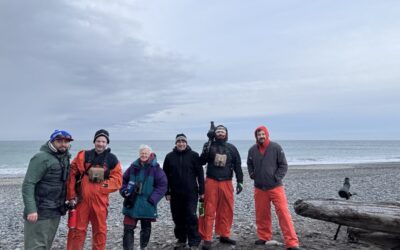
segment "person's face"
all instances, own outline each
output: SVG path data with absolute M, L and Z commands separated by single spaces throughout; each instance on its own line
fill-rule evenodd
M 263 130 L 259 130 L 258 132 L 257 130 L 257 142 L 261 144 L 263 144 L 264 143 L 266 139 L 266 135 L 264 131 Z
M 217 130 L 216 133 L 216 138 L 220 140 L 222 140 L 226 138 L 226 131 L 224 130 Z
M 106 137 L 102 136 L 98 136 L 100 137 L 97 137 L 94 143 L 95 149 L 96 152 L 100 154 L 101 153 L 105 150 L 106 150 L 107 146 L 107 141 Z
M 63 153 L 67 151 L 70 146 L 70 140 L 63 138 L 57 138 L 52 142 L 53 146 L 58 150 L 56 151 Z
M 149 158 L 151 153 L 150 150 L 146 149 L 142 149 L 141 151 L 140 149 L 139 157 L 142 162 L 146 162 Z
M 187 142 L 183 140 L 178 140 L 176 143 L 177 150 L 180 151 L 184 151 L 187 147 Z

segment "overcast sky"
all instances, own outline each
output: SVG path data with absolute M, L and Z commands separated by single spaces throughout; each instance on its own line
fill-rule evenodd
M 400 1 L 310 1 L 267 1 L 203 0 L 77 1 L 42 1 L 0 0 L 0 113 L 1 119 L 0 140 L 46 139 L 54 129 L 67 129 L 77 139 L 91 139 L 96 130 L 102 128 L 109 129 L 112 139 L 172 139 L 176 133 L 183 132 L 193 139 L 204 139 L 211 120 L 227 126 L 232 139 L 252 139 L 254 128 L 262 124 L 270 128 L 271 139 L 400 139 Z

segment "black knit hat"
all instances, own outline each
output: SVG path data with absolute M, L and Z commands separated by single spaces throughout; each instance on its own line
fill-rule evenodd
M 108 145 L 110 141 L 109 138 L 109 134 L 107 130 L 101 129 L 99 130 L 95 133 L 95 135 L 93 141 L 94 144 L 96 140 L 96 139 L 101 136 L 104 136 L 107 140 Z
M 185 134 L 181 133 L 179 134 L 177 134 L 176 137 L 176 141 L 174 142 L 180 141 L 178 140 L 182 140 L 186 142 L 187 142 L 187 138 Z

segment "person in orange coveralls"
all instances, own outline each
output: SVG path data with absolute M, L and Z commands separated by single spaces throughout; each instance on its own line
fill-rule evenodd
M 236 190 L 236 194 L 242 193 L 243 187 L 243 175 L 241 165 L 241 160 L 240 155 L 236 147 L 232 144 L 228 143 L 228 131 L 226 127 L 222 125 L 218 125 L 214 130 L 210 129 L 209 134 L 210 140 L 204 144 L 202 153 L 200 159 L 202 164 L 207 164 L 204 199 L 205 215 L 199 219 L 199 233 L 203 240 L 202 250 L 208 250 L 212 249 L 212 243 L 213 227 L 215 223 L 215 233 L 220 236 L 219 241 L 225 244 L 236 245 L 236 241 L 230 238 L 234 212 L 234 191 L 232 182 L 233 174 L 235 172 L 237 183 Z
M 299 246 L 299 242 L 295 231 L 290 213 L 286 196 L 282 181 L 286 174 L 288 169 L 287 161 L 283 149 L 278 143 L 270 141 L 269 136 L 269 132 L 265 126 L 259 126 L 255 131 L 256 143 L 249 149 L 247 161 L 249 175 L 254 181 L 254 193 L 256 216 L 257 234 L 259 239 L 255 241 L 255 245 L 263 245 L 272 239 L 271 203 L 274 204 L 279 223 L 284 239 L 287 250 L 300 250 Z
M 83 150 L 79 152 L 71 164 L 71 169 L 67 185 L 67 200 L 69 206 L 76 206 L 77 218 L 76 228 L 70 228 L 68 233 L 67 250 L 79 250 L 83 248 L 89 221 L 92 225 L 92 249 L 96 250 L 105 249 L 106 243 L 107 226 L 106 221 L 108 211 L 109 199 L 109 193 L 119 190 L 122 184 L 122 171 L 121 166 L 116 156 L 110 152 L 111 150 L 107 146 L 109 143 L 109 134 L 106 130 L 102 129 L 95 133 L 94 140 L 94 149 L 85 151 Z

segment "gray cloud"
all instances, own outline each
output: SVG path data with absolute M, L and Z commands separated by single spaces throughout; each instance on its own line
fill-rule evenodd
M 400 138 L 398 126 L 400 105 L 397 94 L 400 90 L 398 66 L 400 62 L 398 4 L 391 2 L 379 3 L 365 2 L 306 3 L 295 1 L 272 3 L 260 1 L 244 4 L 240 1 L 203 2 L 183 1 L 168 2 L 160 1 L 29 1 L 0 1 L 0 106 L 0 115 L 5 122 L 0 134 L 0 139 L 39 139 L 47 137 L 52 128 L 67 128 L 79 139 L 90 138 L 95 130 L 101 127 L 109 129 L 117 139 L 166 138 L 183 130 L 192 137 L 203 138 L 210 120 L 232 127 L 231 138 L 249 138 L 255 126 L 265 123 L 273 128 L 274 134 L 286 139 L 328 138 Z
M 2 1 L 0 5 L 0 15 L 3 21 L 0 22 L 0 31 L 3 37 L 0 41 L 0 71 L 2 87 L 1 104 L 4 108 L 0 115 L 9 119 L 9 127 L 21 131 L 16 133 L 0 132 L 0 138 L 37 138 L 24 130 L 48 132 L 43 131 L 41 127 L 55 128 L 66 127 L 76 131 L 80 136 L 99 127 L 110 127 L 124 120 L 129 121 L 140 119 L 164 107 L 168 107 L 175 94 L 175 85 L 190 78 L 192 74 L 182 69 L 183 59 L 169 54 L 150 54 L 146 52 L 147 43 L 135 38 L 135 31 L 140 25 L 134 20 L 119 15 L 124 6 L 114 5 L 115 9 L 107 10 L 101 5 L 83 6 L 79 2 L 47 1 L 32 2 L 20 1 Z

